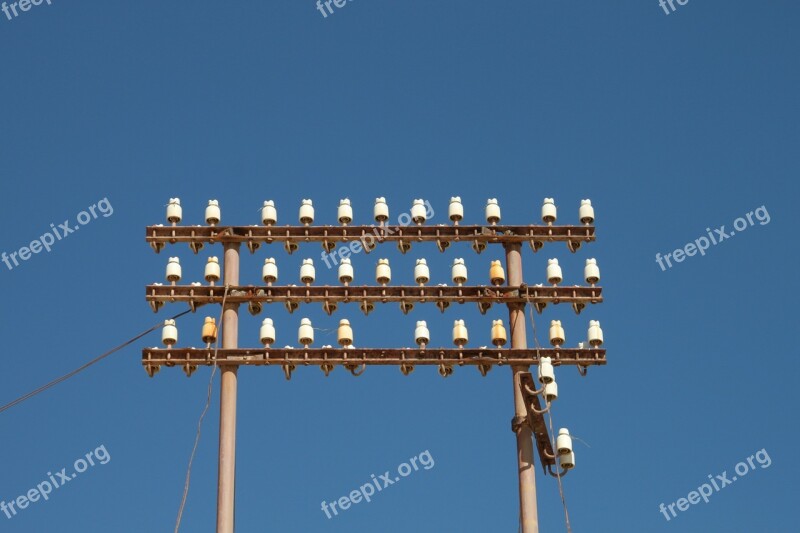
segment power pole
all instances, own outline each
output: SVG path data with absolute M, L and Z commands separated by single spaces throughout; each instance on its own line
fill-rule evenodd
M 551 199 L 546 199 L 542 218 L 546 225 L 500 226 L 497 202 L 487 208 L 487 225 L 458 225 L 464 212 L 452 207 L 457 198 L 451 199 L 451 225 L 424 225 L 425 217 L 411 210 L 415 225 L 385 225 L 389 210 L 382 198 L 376 200 L 376 220 L 380 226 L 350 225 L 352 211 L 339 215 L 341 226 L 314 226 L 310 201 L 304 201 L 299 226 L 275 226 L 277 218 L 273 202 L 266 202 L 262 215 L 264 226 L 220 226 L 218 201 L 210 201 L 206 213 L 207 226 L 179 226 L 182 214 L 179 199 L 171 199 L 166 213 L 171 226 L 147 226 L 145 239 L 157 253 L 167 246 L 186 242 L 196 255 L 206 244 L 222 243 L 224 250 L 224 292 L 213 282 L 220 279 L 217 258 L 209 258 L 205 277 L 209 284 L 176 285 L 180 278 L 179 259 L 171 257 L 166 274 L 171 285 L 154 284 L 146 286 L 146 298 L 155 313 L 167 303 L 187 303 L 193 312 L 201 305 L 222 304 L 222 348 L 175 348 L 178 336 L 174 321 L 166 322 L 162 341 L 166 348 L 144 348 L 141 362 L 151 377 L 163 367 L 181 366 L 190 377 L 198 366 L 219 366 L 221 375 L 217 533 L 234 533 L 237 373 L 239 366 L 280 366 L 288 380 L 297 367 L 318 366 L 327 376 L 337 365 L 360 377 L 367 366 L 397 366 L 407 376 L 417 366 L 437 366 L 442 377 L 450 376 L 457 367 L 474 366 L 484 375 L 495 366 L 511 366 L 514 391 L 514 416 L 511 428 L 516 433 L 520 516 L 522 533 L 539 533 L 533 440 L 544 472 L 560 478 L 574 467 L 574 455 L 568 435 L 559 435 L 558 450 L 554 450 L 543 416 L 557 397 L 553 366 L 575 365 L 583 376 L 589 366 L 607 364 L 598 322 L 590 322 L 588 347 L 563 348 L 564 334 L 559 321 L 551 323 L 551 347 L 527 349 L 526 303 L 539 313 L 548 305 L 567 304 L 578 314 L 588 305 L 603 302 L 596 261 L 588 259 L 584 275 L 587 285 L 559 286 L 562 273 L 555 260 L 548 267 L 548 285 L 524 285 L 520 247 L 527 241 L 535 253 L 547 243 L 564 242 L 573 253 L 585 242 L 595 241 L 594 214 L 589 200 L 582 201 L 579 217 L 582 225 L 555 225 L 555 207 Z M 475 303 L 483 315 L 495 304 L 508 305 L 511 347 L 505 348 L 507 334 L 501 322 L 492 326 L 492 348 L 466 348 L 466 325 L 459 319 L 453 329 L 454 348 L 430 348 L 427 326 L 417 338 L 418 348 L 353 348 L 349 321 L 340 322 L 338 337 L 340 347 L 312 347 L 313 331 L 308 320 L 301 321 L 300 348 L 275 348 L 275 330 L 270 320 L 262 323 L 261 347 L 238 348 L 239 305 L 245 304 L 252 315 L 260 314 L 265 304 L 283 304 L 290 314 L 302 305 L 321 304 L 329 316 L 344 304 L 356 304 L 367 316 L 376 305 L 397 302 L 405 315 L 417 304 L 434 303 L 443 313 L 453 303 Z M 380 285 L 350 285 L 353 272 L 338 275 L 342 285 L 314 285 L 315 274 L 300 274 L 305 286 L 277 285 L 277 266 L 273 260 L 274 275 L 264 274 L 265 286 L 241 286 L 239 278 L 241 243 L 253 254 L 263 245 L 281 244 L 289 255 L 298 249 L 300 243 L 318 242 L 328 254 L 341 244 L 359 242 L 367 255 L 378 245 L 395 242 L 403 254 L 415 243 L 434 243 L 441 253 L 455 242 L 468 243 L 479 254 L 490 245 L 503 245 L 506 257 L 507 282 L 498 261 L 490 268 L 490 285 L 467 285 L 466 268 L 462 260 L 452 268 L 453 286 L 427 285 L 429 273 L 414 276 L 418 285 L 389 285 L 388 264 L 379 265 L 385 272 L 375 277 Z M 537 380 L 530 374 L 530 365 L 537 365 L 541 374 Z M 378 218 L 378 200 L 387 211 Z M 415 200 L 415 208 L 420 209 L 422 200 Z M 313 261 L 303 267 L 313 269 Z M 455 274 L 457 265 L 463 273 Z
M 523 397 L 520 379 L 522 374 L 529 371 L 529 365 L 516 365 L 512 367 L 515 415 L 512 421 L 512 430 L 516 433 L 517 447 L 517 458 L 519 482 L 520 518 L 523 533 L 539 533 L 532 432 L 532 428 L 526 423 L 527 415 L 527 407 Z M 527 349 L 525 303 L 508 303 L 509 321 L 511 332 L 511 349 Z M 522 274 L 521 243 L 505 244 L 508 285 L 520 287 L 523 283 Z
M 219 445 L 217 519 L 217 533 L 234 533 L 234 527 L 236 436 L 236 413 L 237 409 L 238 365 L 221 364 L 220 428 Z M 226 302 L 222 317 L 222 349 L 236 349 L 238 345 L 238 320 L 239 302 Z M 224 283 L 228 286 L 239 286 L 239 256 L 240 242 L 229 242 L 224 244 Z

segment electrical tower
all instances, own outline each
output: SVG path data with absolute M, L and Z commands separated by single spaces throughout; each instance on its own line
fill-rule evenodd
M 262 226 L 220 226 L 220 210 L 216 199 L 208 203 L 205 226 L 181 226 L 182 210 L 178 199 L 171 199 L 166 211 L 170 226 L 147 226 L 145 239 L 158 254 L 167 245 L 187 243 L 196 255 L 206 244 L 221 243 L 224 250 L 222 270 L 216 257 L 209 257 L 204 275 L 208 284 L 178 285 L 181 277 L 178 258 L 171 258 L 167 268 L 168 285 L 157 284 L 146 286 L 146 299 L 156 313 L 166 303 L 186 302 L 194 312 L 201 305 L 222 304 L 221 349 L 210 347 L 217 335 L 214 320 L 207 317 L 203 332 L 206 348 L 178 348 L 175 322 L 166 324 L 161 336 L 166 348 L 144 348 L 141 361 L 151 378 L 163 366 L 180 366 L 190 377 L 198 366 L 219 366 L 221 375 L 217 533 L 234 533 L 237 373 L 241 366 L 280 366 L 288 380 L 297 366 L 318 366 L 327 374 L 339 365 L 357 376 L 369 365 L 397 365 L 406 376 L 417 366 L 436 366 L 443 377 L 451 375 L 455 366 L 475 366 L 483 375 L 494 366 L 508 366 L 512 370 L 514 406 L 512 429 L 516 433 L 521 525 L 523 533 L 538 533 L 533 442 L 543 469 L 560 478 L 575 465 L 568 431 L 560 430 L 555 451 L 543 417 L 558 394 L 552 367 L 574 364 L 584 376 L 588 366 L 607 364 L 599 322 L 590 321 L 588 341 L 575 348 L 563 348 L 564 334 L 559 321 L 550 322 L 550 347 L 527 348 L 526 305 L 531 305 L 539 314 L 548 305 L 567 304 L 578 314 L 588 305 L 603 302 L 596 261 L 589 259 L 584 270 L 585 286 L 559 286 L 562 279 L 557 260 L 548 261 L 547 284 L 527 285 L 522 278 L 522 246 L 527 242 L 535 253 L 550 243 L 564 242 L 573 253 L 585 242 L 595 241 L 594 213 L 590 202 L 583 199 L 579 211 L 580 225 L 556 225 L 556 206 L 547 198 L 542 208 L 542 225 L 501 225 L 498 201 L 491 198 L 486 208 L 486 225 L 460 225 L 464 209 L 458 197 L 451 199 L 448 215 L 453 225 L 425 225 L 425 210 L 421 200 L 415 200 L 407 225 L 387 225 L 388 207 L 383 198 L 376 199 L 374 214 L 377 225 L 352 225 L 352 209 L 347 199 L 339 205 L 339 226 L 313 225 L 314 213 L 311 200 L 304 200 L 300 210 L 300 225 L 278 226 L 274 202 L 266 201 L 262 213 Z M 418 348 L 353 348 L 349 321 L 340 322 L 338 337 L 340 348 L 312 347 L 313 335 L 310 325 L 301 320 L 299 339 L 302 348 L 273 348 L 274 332 L 268 319 L 261 328 L 262 346 L 238 347 L 239 307 L 245 303 L 252 314 L 259 314 L 264 304 L 283 304 L 290 314 L 302 305 L 320 304 L 329 316 L 341 305 L 358 305 L 367 316 L 377 304 L 397 303 L 406 314 L 417 304 L 433 303 L 443 312 L 453 303 L 475 303 L 483 315 L 494 303 L 509 307 L 510 348 L 504 348 L 508 337 L 503 323 L 492 323 L 492 348 L 467 348 L 467 328 L 457 320 L 452 332 L 455 348 L 431 347 L 425 322 L 415 333 Z M 314 285 L 313 266 L 303 265 L 300 278 L 306 286 L 278 285 L 276 262 L 265 261 L 262 286 L 239 284 L 240 248 L 243 243 L 253 255 L 262 245 L 281 244 L 289 255 L 297 250 L 300 244 L 317 242 L 329 253 L 339 244 L 359 241 L 364 252 L 369 253 L 379 246 L 394 242 L 403 254 L 415 243 L 434 243 L 441 253 L 453 242 L 468 242 L 477 254 L 494 245 L 504 248 L 507 279 L 499 262 L 492 262 L 489 285 L 467 285 L 466 267 L 455 262 L 451 273 L 456 286 L 428 286 L 427 264 L 414 271 L 417 285 L 390 285 L 389 265 L 379 262 L 375 285 L 351 285 L 352 271 L 339 267 L 340 286 Z M 538 368 L 536 378 L 530 372 L 531 364 Z

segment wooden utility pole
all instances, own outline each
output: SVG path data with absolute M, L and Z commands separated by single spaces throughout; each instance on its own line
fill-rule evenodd
M 514 365 L 512 369 L 513 377 L 515 414 L 512 424 L 512 428 L 516 434 L 517 444 L 517 458 L 519 482 L 520 518 L 522 533 L 539 533 L 532 432 L 530 425 L 526 422 L 527 410 L 520 385 L 520 375 L 529 371 L 529 365 Z M 509 303 L 509 323 L 511 330 L 511 349 L 527 349 L 525 303 Z M 508 285 L 518 287 L 523 283 L 522 274 L 521 243 L 510 243 L 505 245 Z
M 236 426 L 236 415 L 238 379 L 237 374 L 238 366 L 221 364 L 220 422 L 218 478 L 217 533 L 234 533 Z M 222 349 L 234 349 L 238 347 L 238 315 L 239 303 L 227 302 L 223 310 L 222 323 Z M 239 255 L 240 243 L 228 242 L 224 246 L 224 283 L 228 286 L 239 286 Z

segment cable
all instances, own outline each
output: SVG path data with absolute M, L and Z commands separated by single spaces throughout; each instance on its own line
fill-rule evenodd
M 564 509 L 567 532 L 572 533 L 567 506 L 563 490 L 562 479 L 559 465 L 556 465 L 556 475 L 558 482 L 560 495 Z M 554 450 L 556 450 L 556 444 L 554 438 L 554 433 L 551 410 L 548 410 L 548 414 L 550 431 L 552 443 L 551 444 Z
M 138 340 L 163 325 L 163 321 L 159 323 L 118 346 L 112 349 L 74 370 L 0 407 L 0 413 L 5 411 L 41 393 L 70 378 L 116 352 Z M 172 321 L 192 311 L 188 310 L 171 317 Z
M 559 491 L 564 511 L 567 533 L 572 533 L 567 505 L 563 489 L 562 478 L 559 465 L 556 465 L 556 476 L 558 481 Z M 537 358 L 539 358 L 539 351 L 541 347 L 538 338 L 535 321 L 533 313 L 532 304 L 530 304 L 530 298 L 527 287 L 526 289 L 526 299 L 529 304 L 529 310 L 533 333 L 534 342 L 537 352 Z M 552 449 L 556 452 L 556 446 L 554 430 L 552 420 L 552 408 L 547 410 L 549 421 L 549 425 Z
M 207 412 L 210 406 L 213 389 L 213 381 L 217 368 L 217 355 L 219 347 L 219 341 L 225 304 L 229 287 L 226 283 L 223 296 L 220 314 L 218 322 L 217 337 L 214 352 L 214 362 L 207 390 L 207 397 L 205 405 L 198 421 L 196 435 L 187 470 L 183 494 L 178 513 L 174 532 L 178 533 L 182 517 L 183 512 L 186 502 L 190 485 L 190 479 L 193 462 L 195 457 L 201 434 L 202 423 Z

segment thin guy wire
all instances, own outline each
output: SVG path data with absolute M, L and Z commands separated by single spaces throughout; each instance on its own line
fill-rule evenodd
M 214 357 L 214 362 L 208 386 L 206 403 L 197 424 L 197 430 L 193 448 L 191 453 L 187 471 L 182 499 L 177 518 L 174 532 L 178 533 L 182 517 L 183 512 L 188 495 L 192 467 L 201 434 L 202 423 L 210 405 L 213 389 L 213 381 L 217 368 L 217 354 L 219 347 L 219 342 L 226 299 L 228 291 L 229 285 L 226 284 L 223 296 L 222 304 L 217 327 L 217 339 L 215 344 Z
M 572 533 L 569 517 L 567 505 L 563 489 L 562 478 L 560 470 L 560 465 L 556 465 L 556 475 L 558 482 L 560 496 L 564 510 L 567 533 Z M 533 312 L 532 306 L 530 303 L 530 298 L 527 287 L 526 289 L 526 299 L 529 304 L 529 310 L 533 333 L 533 337 L 537 352 L 537 359 L 540 359 L 539 355 L 539 351 L 541 347 L 538 338 Z M 552 418 L 552 407 L 547 410 L 548 414 L 551 440 L 551 445 L 555 454 L 557 454 Z
M 156 329 L 163 326 L 163 321 L 159 323 L 118 346 L 106 352 L 74 370 L 22 396 L 0 407 L 0 413 L 1 413 L 59 384 L 74 376 L 105 358 L 138 340 Z M 171 320 L 176 319 L 190 312 L 190 309 L 172 317 Z

